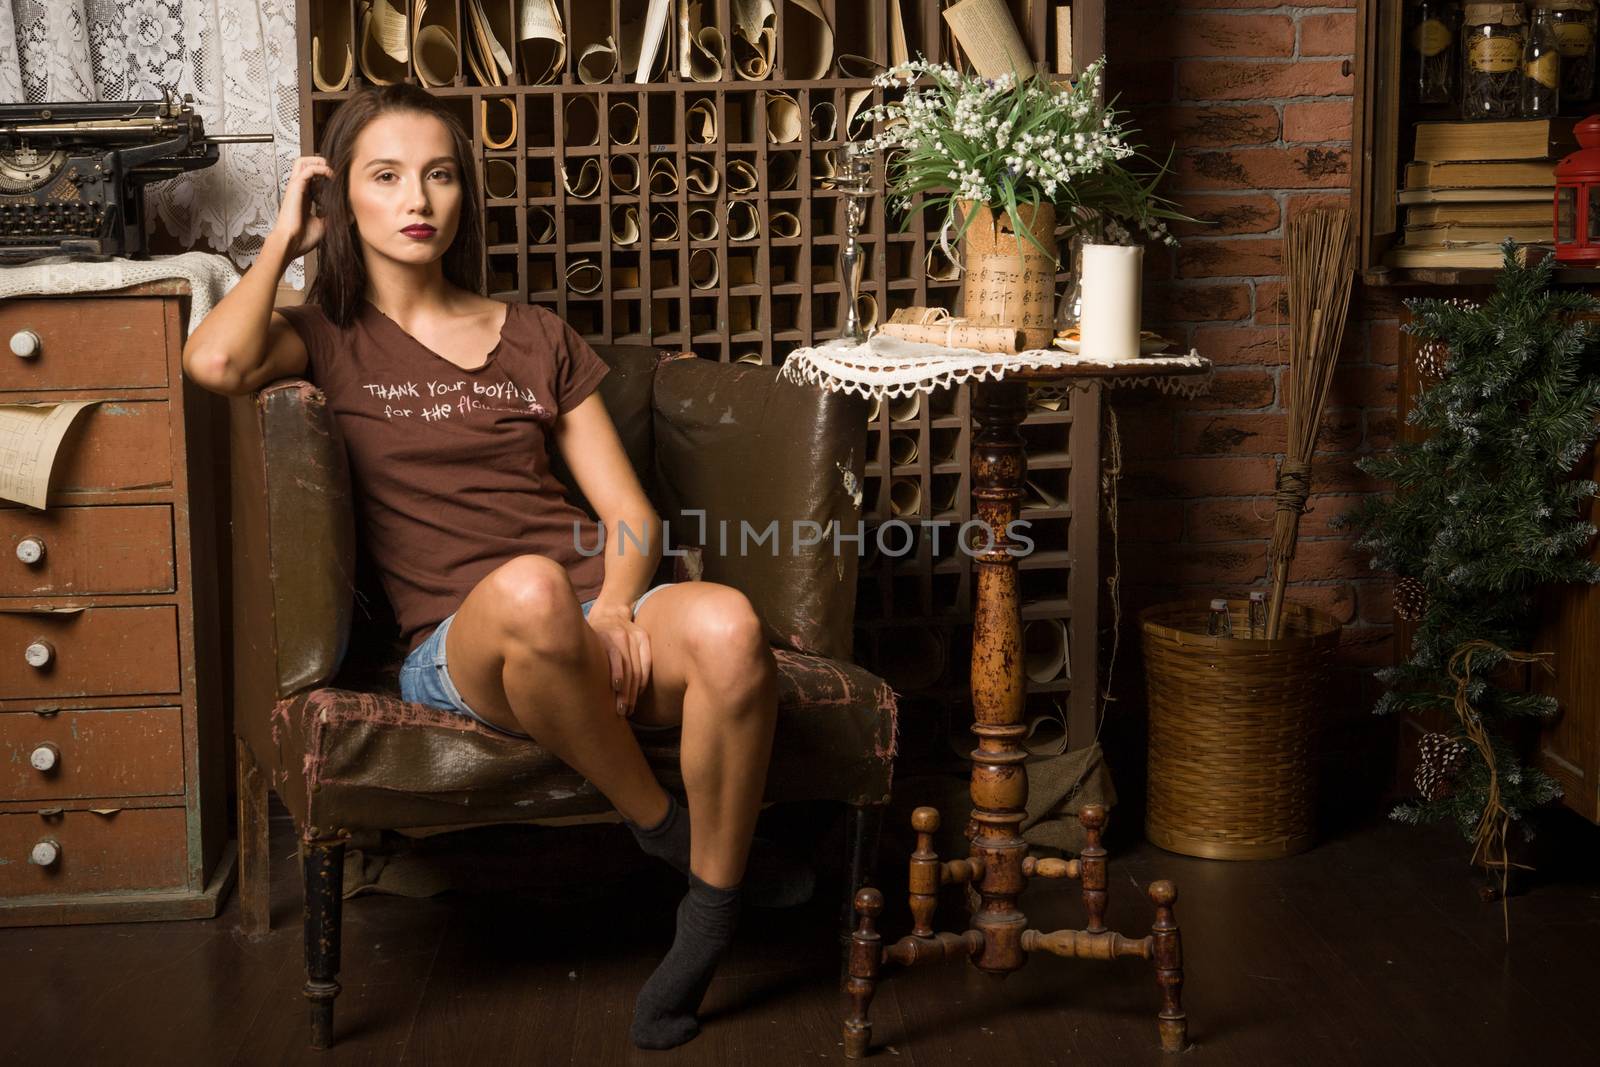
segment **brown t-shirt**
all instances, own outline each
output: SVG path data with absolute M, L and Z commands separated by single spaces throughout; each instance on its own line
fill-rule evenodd
M 592 393 L 609 368 L 570 326 L 542 307 L 511 303 L 501 336 L 482 367 L 466 371 L 426 347 L 366 300 L 349 328 L 340 329 L 315 305 L 278 307 L 305 342 L 311 380 L 322 389 L 346 445 L 364 543 L 378 569 L 405 638 L 414 649 L 495 568 L 520 555 L 538 553 L 564 565 L 580 601 L 597 596 L 604 578 L 604 557 L 579 553 L 578 544 L 592 552 L 599 541 L 595 522 L 567 499 L 565 486 L 550 473 L 549 452 L 553 421 Z

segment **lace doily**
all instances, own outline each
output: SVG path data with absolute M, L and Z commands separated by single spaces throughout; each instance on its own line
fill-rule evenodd
M 239 280 L 240 275 L 224 256 L 201 252 L 187 252 L 178 255 L 152 258 L 148 260 L 114 259 L 104 262 L 78 262 L 59 257 L 46 258 L 24 265 L 0 269 L 0 298 L 47 294 L 115 290 L 146 282 L 175 278 L 185 279 L 192 290 L 188 328 L 191 333 L 209 311 Z
M 1211 363 L 1194 351 L 1182 356 L 1145 357 L 1120 361 L 1053 350 L 1032 350 L 1014 354 L 997 354 L 909 341 L 878 335 L 863 345 L 841 339 L 789 353 L 782 366 L 782 374 L 799 383 L 814 383 L 830 391 L 840 391 L 869 398 L 893 398 L 951 387 L 970 380 L 997 380 L 1018 369 L 1058 369 L 1065 372 L 1062 379 L 1034 384 L 1034 395 L 1060 394 L 1097 383 L 1111 388 L 1150 384 L 1162 392 L 1185 396 L 1199 396 L 1211 387 Z M 1078 379 L 1068 376 L 1074 369 L 1095 371 Z M 1127 367 L 1127 374 L 1113 373 Z

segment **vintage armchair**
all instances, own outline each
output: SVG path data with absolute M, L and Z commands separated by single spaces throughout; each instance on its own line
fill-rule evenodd
M 400 700 L 395 680 L 403 651 L 376 611 L 356 608 L 380 596 L 355 578 L 358 554 L 347 465 L 322 394 L 310 382 L 287 379 L 235 400 L 232 412 L 235 726 L 239 781 L 240 882 L 243 925 L 251 934 L 268 930 L 267 790 L 277 791 L 299 831 L 305 888 L 306 996 L 310 1002 L 313 1046 L 328 1047 L 338 983 L 343 845 L 352 832 L 472 826 L 610 812 L 610 804 L 587 781 L 535 744 L 506 737 L 457 716 Z M 851 806 L 840 933 L 847 941 L 854 893 L 868 879 L 898 740 L 895 694 L 883 681 L 849 662 L 856 582 L 856 557 L 833 554 L 830 541 L 791 556 L 790 524 L 798 519 L 855 531 L 865 440 L 865 402 L 784 381 L 772 368 L 660 355 L 647 347 L 600 348 L 612 371 L 599 387 L 642 482 L 682 548 L 701 526 L 683 513 L 703 509 L 708 542 L 715 547 L 719 521 L 781 524 L 782 553 L 688 553 L 674 576 L 726 582 L 747 594 L 761 615 L 778 658 L 780 710 L 766 801 L 836 799 Z M 682 796 L 676 734 L 646 743 L 646 755 L 666 787 Z

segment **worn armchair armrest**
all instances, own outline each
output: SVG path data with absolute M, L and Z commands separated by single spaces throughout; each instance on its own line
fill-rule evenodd
M 355 538 L 350 481 L 344 450 L 321 391 L 306 380 L 286 379 L 232 400 L 231 437 L 236 730 L 247 737 L 266 728 L 275 701 L 326 683 L 337 672 L 348 645 L 352 617 Z
M 670 524 L 673 548 L 703 545 L 703 579 L 733 586 L 746 594 L 762 618 L 770 640 L 783 647 L 849 661 L 856 595 L 859 543 L 853 540 L 862 518 L 861 493 L 866 441 L 867 401 L 790 382 L 771 367 L 718 363 L 690 357 L 666 360 L 657 368 L 654 395 L 658 508 Z M 703 539 L 700 523 L 693 510 L 705 512 Z M 762 539 L 775 521 L 776 539 Z M 802 544 L 820 534 L 820 543 Z

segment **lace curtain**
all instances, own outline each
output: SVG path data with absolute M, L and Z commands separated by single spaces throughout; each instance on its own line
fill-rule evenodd
M 185 246 L 226 252 L 241 270 L 252 261 L 271 226 L 300 141 L 294 0 L 0 0 L 0 102 L 160 99 L 165 89 L 174 95 L 191 94 L 208 132 L 268 132 L 274 144 L 222 145 L 217 165 L 147 187 L 147 211 Z M 302 263 L 296 261 L 287 280 L 298 288 L 302 281 Z

